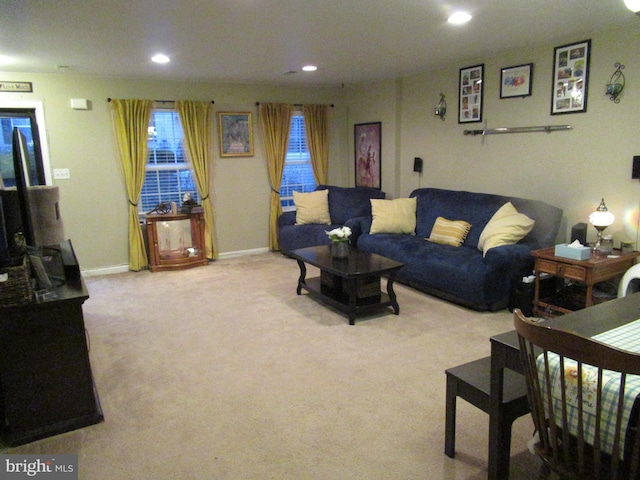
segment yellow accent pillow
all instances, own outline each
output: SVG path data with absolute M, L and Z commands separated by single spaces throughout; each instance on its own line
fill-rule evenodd
M 465 221 L 460 220 L 454 221 L 448 220 L 442 217 L 438 217 L 435 222 L 430 235 L 431 236 L 425 240 L 440 244 L 458 247 L 462 245 L 470 230 L 472 225 Z
M 478 249 L 483 251 L 483 256 L 486 256 L 486 252 L 490 249 L 498 246 L 516 244 L 528 234 L 534 227 L 535 221 L 527 216 L 518 212 L 516 208 L 509 202 L 501 207 L 492 217 L 481 233 L 478 242 Z
M 414 234 L 416 226 L 416 207 L 417 203 L 416 198 L 399 198 L 390 200 L 376 199 L 371 199 L 372 215 L 372 224 L 370 234 L 387 233 Z
M 328 202 L 329 189 L 325 189 L 307 193 L 293 191 L 293 195 L 294 203 L 296 207 L 296 224 L 300 225 L 309 224 L 331 224 Z

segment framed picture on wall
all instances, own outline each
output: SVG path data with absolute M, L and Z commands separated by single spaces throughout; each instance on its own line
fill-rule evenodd
M 355 183 L 356 187 L 371 187 L 381 189 L 381 122 L 354 124 L 354 131 L 355 165 Z
M 459 114 L 458 123 L 482 122 L 483 98 L 483 86 L 484 64 L 473 66 L 460 69 L 459 84 Z
M 533 63 L 525 64 L 501 69 L 500 98 L 509 98 L 531 96 L 532 94 L 532 83 Z
M 561 114 L 586 112 L 589 74 L 590 53 L 591 39 L 575 43 L 561 46 L 554 48 L 552 100 L 551 105 L 551 115 Z
M 218 112 L 219 141 L 221 157 L 248 157 L 253 156 L 254 152 L 253 148 L 252 123 L 252 117 L 251 112 L 241 112 L 237 113 L 229 112 Z

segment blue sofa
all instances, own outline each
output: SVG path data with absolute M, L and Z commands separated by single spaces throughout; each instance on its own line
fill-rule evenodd
M 405 265 L 398 273 L 396 280 L 433 295 L 479 311 L 497 311 L 506 307 L 514 282 L 523 276 L 531 274 L 534 261 L 529 251 L 554 245 L 562 217 L 562 210 L 540 201 L 489 194 L 428 188 L 413 190 L 410 197 L 416 197 L 416 230 L 414 235 L 404 234 L 370 233 L 372 219 L 360 219 L 360 234 L 356 244 L 359 249 L 388 257 L 401 262 Z M 498 209 L 509 201 L 517 210 L 535 221 L 533 228 L 518 244 L 499 246 L 488 250 L 485 257 L 477 247 L 481 232 Z M 451 220 L 463 220 L 473 225 L 461 247 L 456 247 L 434 243 L 425 240 L 429 235 L 438 216 Z
M 360 224 L 357 218 L 371 219 L 371 199 L 385 199 L 386 193 L 378 189 L 365 187 L 344 187 L 320 185 L 315 190 L 329 190 L 328 197 L 329 212 L 331 219 L 331 225 L 320 225 L 314 224 L 296 225 L 296 211 L 284 212 L 278 219 L 278 230 L 279 242 L 282 253 L 286 255 L 296 249 L 321 245 L 329 245 L 331 242 L 325 232 L 343 226 L 349 226 L 352 230 L 351 243 L 356 245 Z

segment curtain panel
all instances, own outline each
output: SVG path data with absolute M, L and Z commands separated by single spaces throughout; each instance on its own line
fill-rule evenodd
M 218 255 L 215 237 L 213 205 L 210 196 L 210 174 L 212 139 L 211 103 L 194 101 L 176 101 L 175 107 L 179 114 L 182 127 L 186 151 L 195 175 L 197 189 L 204 209 L 205 229 L 205 246 L 207 259 L 215 259 Z
M 279 191 L 280 189 L 288 144 L 291 118 L 294 106 L 290 104 L 272 104 L 260 103 L 259 112 L 262 134 L 267 160 L 268 173 L 271 187 L 269 223 L 269 250 L 279 250 L 277 226 L 277 220 L 282 211 Z
M 148 260 L 141 228 L 138 217 L 138 202 L 144 181 L 147 158 L 147 137 L 152 105 L 152 100 L 118 99 L 111 100 L 112 115 L 121 168 L 124 178 L 128 203 L 129 247 L 129 270 L 138 271 L 148 266 Z
M 325 105 L 303 105 L 303 112 L 305 120 L 307 140 L 313 170 L 316 184 L 322 185 L 327 183 L 328 169 L 328 116 L 329 106 Z

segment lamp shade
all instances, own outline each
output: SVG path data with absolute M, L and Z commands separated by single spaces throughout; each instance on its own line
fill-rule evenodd
M 603 198 L 596 211 L 590 214 L 589 218 L 589 222 L 595 227 L 601 227 L 605 228 L 611 225 L 615 218 L 613 214 L 609 212 L 604 202 Z
M 640 12 L 640 0 L 624 0 L 625 6 L 631 11 L 635 13 L 636 13 Z

